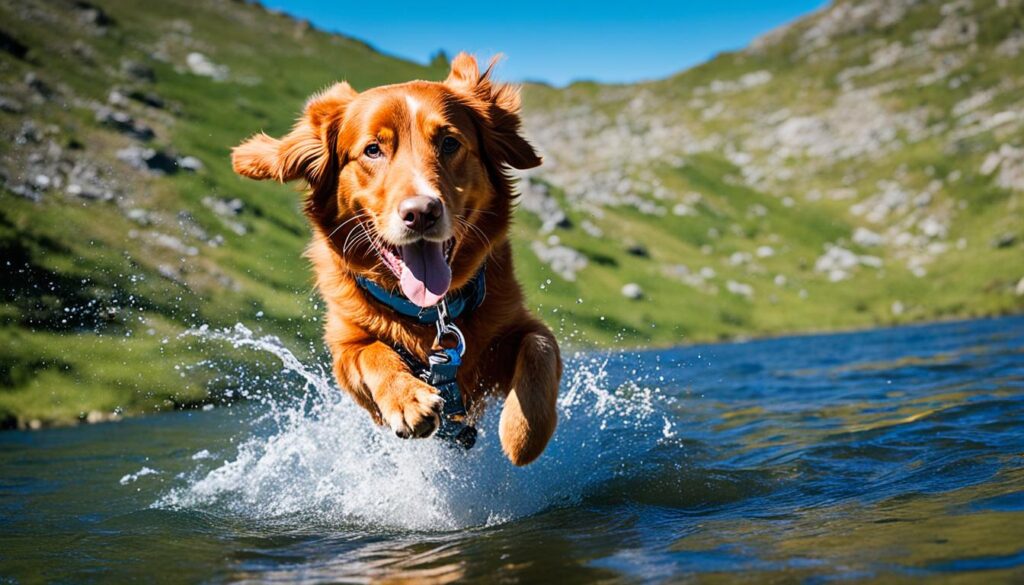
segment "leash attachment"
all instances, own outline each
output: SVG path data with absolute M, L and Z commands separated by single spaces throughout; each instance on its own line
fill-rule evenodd
M 467 415 L 461 391 L 456 380 L 457 372 L 466 349 L 465 338 L 461 330 L 452 322 L 446 300 L 442 299 L 438 305 L 437 336 L 435 340 L 435 350 L 428 357 L 427 382 L 436 388 L 443 400 L 440 425 L 435 434 L 439 438 L 447 440 L 465 449 L 469 449 L 475 444 L 477 433 L 475 428 L 466 424 Z
M 420 362 L 411 352 L 400 346 L 395 346 L 396 351 L 409 367 L 413 374 L 437 389 L 443 401 L 439 428 L 435 431 L 435 436 L 463 449 L 469 449 L 474 446 L 477 436 L 476 428 L 466 423 L 468 415 L 457 380 L 458 369 L 461 365 L 466 346 L 464 334 L 452 321 L 446 301 L 442 300 L 437 306 L 438 319 L 436 323 L 437 331 L 433 350 L 428 356 L 427 365 Z
M 424 364 L 407 349 L 397 344 L 393 347 L 415 376 L 436 388 L 444 403 L 436 436 L 464 449 L 469 449 L 475 444 L 477 433 L 475 427 L 466 424 L 467 413 L 456 377 L 467 343 L 462 332 L 454 323 L 454 318 L 465 318 L 481 305 L 486 295 L 485 266 L 481 266 L 476 275 L 464 286 L 453 294 L 449 294 L 433 307 L 423 308 L 414 304 L 399 293 L 385 288 L 364 276 L 356 276 L 356 282 L 366 295 L 404 318 L 419 324 L 435 324 L 437 331 L 434 347 L 428 357 L 428 363 Z

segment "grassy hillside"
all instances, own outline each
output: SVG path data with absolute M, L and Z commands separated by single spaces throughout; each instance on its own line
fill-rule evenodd
M 0 54 L 0 151 L 3 186 L 0 190 L 0 248 L 5 263 L 0 318 L 0 418 L 14 424 L 155 410 L 205 401 L 230 363 L 213 368 L 191 367 L 223 348 L 194 348 L 176 337 L 187 327 L 202 324 L 220 328 L 238 322 L 282 336 L 293 349 L 317 351 L 320 330 L 308 267 L 299 257 L 309 235 L 293 188 L 245 181 L 231 174 L 228 149 L 257 129 L 283 134 L 310 93 L 338 79 L 348 79 L 357 89 L 417 78 L 439 79 L 446 73 L 384 56 L 361 43 L 311 29 L 308 25 L 242 2 L 86 2 L 0 2 L 0 24 L 6 52 Z
M 736 52 L 670 78 L 640 85 L 578 84 L 562 90 L 531 85 L 526 92 L 527 132 L 545 154 L 545 166 L 528 176 L 515 233 L 517 267 L 531 302 L 570 346 L 661 344 L 1019 311 L 1024 305 L 1024 216 L 1020 205 L 1024 186 L 1024 43 L 1020 2 L 839 3 Z M 0 304 L 0 421 L 23 426 L 129 414 L 229 400 L 233 372 L 259 373 L 272 381 L 274 366 L 178 335 L 191 326 L 227 327 L 237 322 L 280 337 L 297 352 L 321 353 L 319 312 L 307 265 L 299 258 L 308 234 L 293 187 L 247 182 L 230 173 L 228 149 L 255 130 L 284 133 L 309 93 L 341 78 L 358 88 L 446 74 L 442 62 L 428 68 L 384 56 L 365 45 L 250 4 L 226 1 L 145 3 L 0 0 L 0 245 L 4 266 Z
M 611 324 L 630 330 L 629 340 L 655 343 L 855 327 L 1021 311 L 1024 304 L 1024 8 L 1019 0 L 924 2 L 842 1 L 770 34 L 743 51 L 724 55 L 665 80 L 636 85 L 578 84 L 563 90 L 531 86 L 526 99 L 527 127 L 544 152 L 546 165 L 533 176 L 535 207 L 544 213 L 522 223 L 521 241 L 541 230 L 561 252 L 555 259 L 574 258 L 583 267 L 554 281 L 537 300 L 585 329 Z M 543 226 L 540 216 L 566 215 L 561 227 Z M 619 293 L 630 282 L 634 298 L 629 301 Z

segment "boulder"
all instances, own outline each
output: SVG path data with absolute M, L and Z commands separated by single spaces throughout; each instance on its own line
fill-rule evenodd
M 119 150 L 116 154 L 118 159 L 137 169 L 161 175 L 168 174 L 173 174 L 178 171 L 178 164 L 175 158 L 159 150 L 138 146 L 130 146 Z
M 223 81 L 227 79 L 229 72 L 228 67 L 214 63 L 204 53 L 192 52 L 186 56 L 186 64 L 189 70 L 196 75 L 213 79 L 217 81 Z
M 183 170 L 191 172 L 197 172 L 203 169 L 204 167 L 203 163 L 198 158 L 191 156 L 185 156 L 177 159 L 178 167 Z
M 621 290 L 621 294 L 625 297 L 631 300 L 641 300 L 644 296 L 644 292 L 639 284 L 630 282 L 624 285 Z
M 144 63 L 128 59 L 121 60 L 121 71 L 127 76 L 138 81 L 148 82 L 152 82 L 156 80 L 156 74 L 152 67 Z
M 97 109 L 95 118 L 97 122 L 120 132 L 128 135 L 140 140 L 150 140 L 156 136 L 153 130 L 144 124 L 135 120 L 129 113 L 119 110 L 115 110 L 105 106 Z

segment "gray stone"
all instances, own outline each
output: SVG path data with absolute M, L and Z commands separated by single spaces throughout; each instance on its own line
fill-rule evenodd
M 96 121 L 99 123 L 140 140 L 149 140 L 154 138 L 155 134 L 152 129 L 142 123 L 137 121 L 128 113 L 120 110 L 116 110 L 106 107 L 100 107 L 96 113 Z
M 177 159 L 178 166 L 183 170 L 191 172 L 198 172 L 204 168 L 202 161 L 193 156 L 185 156 Z
M 186 65 L 191 72 L 196 75 L 210 78 L 219 81 L 223 81 L 227 79 L 229 72 L 228 67 L 214 63 L 204 53 L 192 52 L 186 56 Z
M 179 169 L 176 159 L 161 151 L 155 149 L 138 146 L 130 146 L 119 150 L 116 154 L 118 159 L 137 169 L 161 175 L 168 174 L 174 174 Z
M 639 284 L 630 282 L 624 285 L 621 290 L 621 294 L 627 298 L 633 300 L 641 300 L 644 296 L 644 292 Z
M 137 61 L 126 59 L 121 61 L 121 71 L 129 77 L 139 81 L 152 82 L 156 80 L 155 72 L 152 67 L 144 63 Z
M 1014 246 L 1017 242 L 1018 238 L 1017 234 L 1010 232 L 1000 234 L 992 239 L 991 244 L 993 248 L 1002 249 Z

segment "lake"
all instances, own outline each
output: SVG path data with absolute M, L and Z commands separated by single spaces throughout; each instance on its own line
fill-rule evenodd
M 252 399 L 228 407 L 172 413 L 75 428 L 0 432 L 0 581 L 366 582 L 375 580 L 549 582 L 657 582 L 686 580 L 771 582 L 935 578 L 973 582 L 1024 582 L 1024 317 L 1011 318 L 635 352 L 580 354 L 567 361 L 556 437 L 538 463 L 520 470 L 507 463 L 496 442 L 497 408 L 491 408 L 475 448 L 464 454 L 433 440 L 403 441 L 371 424 L 367 415 L 335 391 L 321 364 L 302 364 L 274 340 L 255 337 L 244 328 L 204 335 L 281 362 L 282 390 L 270 393 L 256 380 L 241 382 L 238 391 Z

